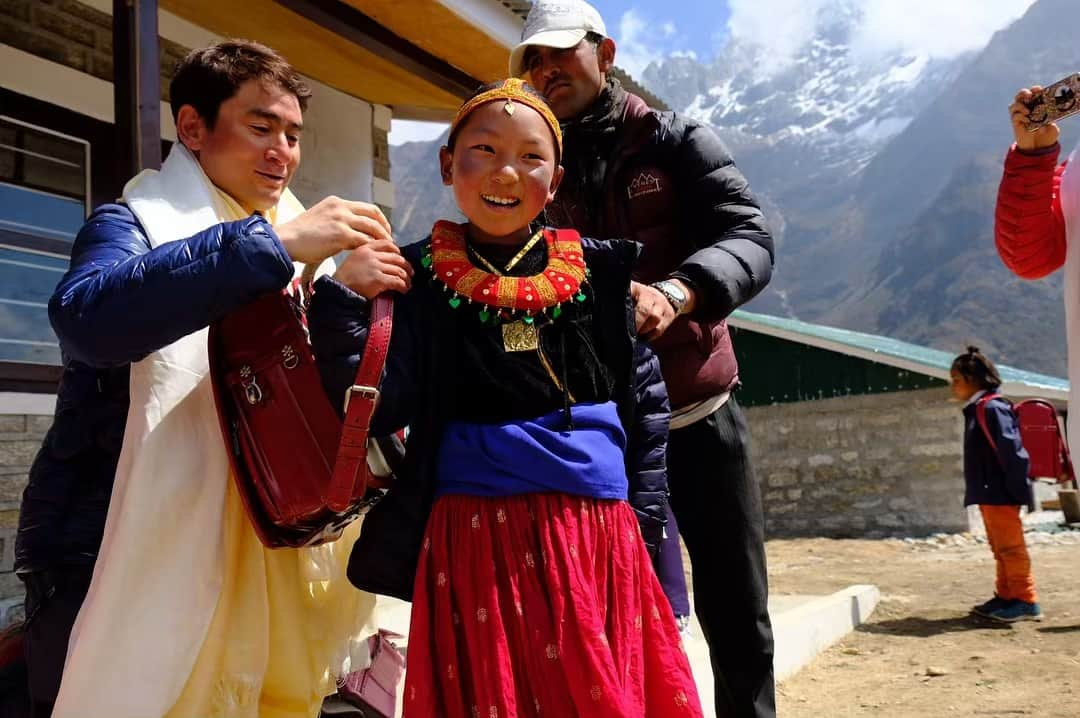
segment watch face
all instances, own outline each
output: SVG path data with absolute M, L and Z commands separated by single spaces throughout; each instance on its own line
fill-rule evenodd
M 663 284 L 664 289 L 669 293 L 680 303 L 685 302 L 687 298 L 686 294 L 679 285 L 669 281 L 665 281 Z

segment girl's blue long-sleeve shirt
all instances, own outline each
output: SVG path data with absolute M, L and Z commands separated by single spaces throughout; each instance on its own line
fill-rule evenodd
M 965 422 L 964 445 L 965 505 L 981 504 L 988 505 L 1027 505 L 1030 499 L 1029 456 L 1022 443 L 1016 416 L 1010 404 L 1002 398 L 996 397 L 983 403 L 987 428 L 993 440 L 992 446 L 979 423 L 977 416 L 977 401 L 970 404 L 963 409 Z

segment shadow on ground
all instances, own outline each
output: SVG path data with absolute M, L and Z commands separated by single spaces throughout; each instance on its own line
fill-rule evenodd
M 1080 624 L 1075 625 L 1061 626 L 1054 626 L 1040 627 L 1036 629 L 1039 632 L 1056 634 L 1059 633 L 1080 632 Z
M 929 637 L 943 634 L 977 630 L 1010 630 L 1009 625 L 972 615 L 929 618 L 915 616 L 869 623 L 858 626 L 855 630 L 864 633 L 920 637 Z

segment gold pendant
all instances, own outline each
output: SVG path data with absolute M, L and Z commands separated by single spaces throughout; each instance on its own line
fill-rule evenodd
M 502 331 L 504 350 L 508 352 L 535 351 L 539 346 L 539 332 L 535 323 L 526 324 L 523 320 L 502 324 Z

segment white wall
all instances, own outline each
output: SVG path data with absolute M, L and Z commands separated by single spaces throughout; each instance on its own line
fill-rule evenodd
M 291 185 L 292 190 L 306 206 L 310 206 L 322 198 L 332 194 L 354 200 L 373 201 L 373 143 L 372 132 L 373 110 L 372 105 L 310 79 L 313 95 L 304 118 L 304 128 L 301 140 L 301 165 Z

